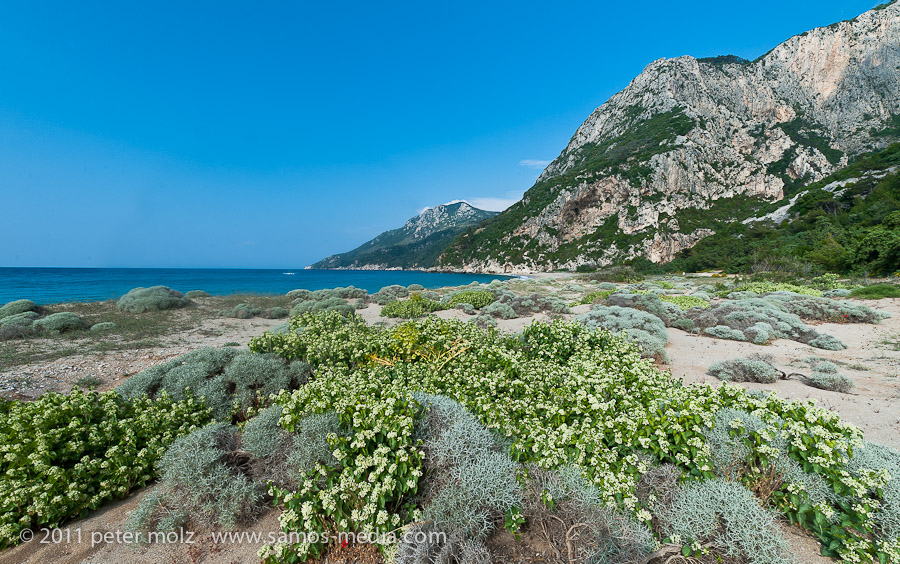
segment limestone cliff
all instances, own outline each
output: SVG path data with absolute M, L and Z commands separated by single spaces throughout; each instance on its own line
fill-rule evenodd
M 792 37 L 752 63 L 732 56 L 698 59 L 688 56 L 654 61 L 624 89 L 594 111 L 519 203 L 491 220 L 457 238 L 438 260 L 446 268 L 508 272 L 574 267 L 587 263 L 603 264 L 641 256 L 661 263 L 713 233 L 720 222 L 743 220 L 771 202 L 791 197 L 801 185 L 821 178 L 843 166 L 856 155 L 883 147 L 900 138 L 900 4 L 894 1 L 846 21 Z

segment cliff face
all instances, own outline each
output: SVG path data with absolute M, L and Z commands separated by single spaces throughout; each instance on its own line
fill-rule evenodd
M 900 136 L 900 3 L 892 2 L 850 20 L 793 37 L 752 63 L 731 56 L 700 60 L 689 56 L 654 61 L 623 90 L 593 112 L 521 201 L 491 221 L 459 237 L 438 260 L 442 266 L 467 270 L 519 271 L 574 267 L 587 263 L 602 264 L 642 256 L 661 263 L 713 233 L 720 222 L 746 219 L 767 203 L 790 197 L 799 185 L 819 179 L 847 164 L 848 158 L 886 146 Z
M 335 269 L 395 269 L 406 268 L 413 269 L 431 267 L 440 253 L 460 233 L 497 213 L 476 208 L 465 202 L 456 202 L 428 208 L 406 222 L 403 227 L 383 233 L 353 250 L 346 253 L 330 256 L 313 265 L 312 268 Z

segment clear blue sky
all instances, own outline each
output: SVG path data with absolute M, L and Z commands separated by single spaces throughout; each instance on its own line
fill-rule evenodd
M 590 112 L 623 87 L 653 59 L 689 54 L 700 57 L 731 53 L 753 59 L 795 33 L 852 17 L 876 5 L 874 0 L 762 0 L 755 2 L 490 2 L 473 2 L 33 2 L 0 2 L 0 266 L 301 267 L 329 254 L 348 250 L 386 229 L 397 227 L 423 207 L 457 199 L 501 207 L 531 186 L 543 162 L 554 159 Z

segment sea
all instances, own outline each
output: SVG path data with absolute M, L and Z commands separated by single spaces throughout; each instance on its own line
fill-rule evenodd
M 294 289 L 316 290 L 347 286 L 354 286 L 373 293 L 386 286 L 396 284 L 406 286 L 417 283 L 427 288 L 465 285 L 474 282 L 484 283 L 510 277 L 499 275 L 444 273 L 386 270 L 224 269 L 89 268 L 0 268 L 0 304 L 19 299 L 29 299 L 41 305 L 77 301 L 100 301 L 119 298 L 133 288 L 163 285 L 179 291 L 202 290 L 214 295 L 224 295 L 237 293 L 282 294 Z

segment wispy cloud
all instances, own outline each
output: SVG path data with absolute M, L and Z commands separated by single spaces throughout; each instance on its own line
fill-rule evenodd
M 542 169 L 546 167 L 552 161 L 548 160 L 524 159 L 519 161 L 518 165 L 531 168 L 537 168 Z
M 519 201 L 524 193 L 523 191 L 511 191 L 502 196 L 491 196 L 468 198 L 467 201 L 474 207 L 490 211 L 503 211 Z

